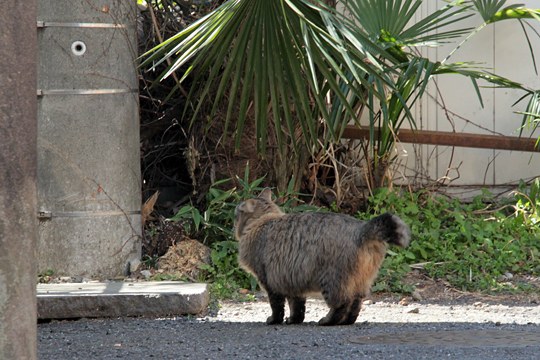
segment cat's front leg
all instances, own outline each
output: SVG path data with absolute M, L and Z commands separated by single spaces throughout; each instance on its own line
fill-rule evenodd
M 272 311 L 272 315 L 266 319 L 266 323 L 269 325 L 277 324 L 281 324 L 284 318 L 284 314 L 285 296 L 282 295 L 269 290 L 267 290 L 268 295 L 270 304 Z

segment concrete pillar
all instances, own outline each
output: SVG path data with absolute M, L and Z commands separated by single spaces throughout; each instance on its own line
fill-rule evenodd
M 4 0 L 0 13 L 0 359 L 36 359 L 36 280 L 35 249 L 37 237 L 36 170 L 36 140 L 37 126 L 36 103 L 36 53 L 37 49 L 36 22 L 36 0 Z
M 38 56 L 39 60 L 37 86 L 38 98 L 38 209 L 39 216 L 38 272 L 52 271 L 56 275 L 111 278 L 123 275 L 137 267 L 141 254 L 141 187 L 139 137 L 136 23 L 137 5 L 135 0 L 38 0 Z

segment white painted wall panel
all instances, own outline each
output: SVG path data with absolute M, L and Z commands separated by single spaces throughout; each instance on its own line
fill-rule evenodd
M 512 90 L 481 88 L 484 107 L 480 106 L 475 90 L 469 80 L 457 76 L 445 75 L 434 79 L 428 90 L 428 94 L 415 107 L 415 113 L 418 119 L 418 127 L 425 130 L 467 132 L 483 134 L 500 134 L 517 136 L 522 116 L 514 112 L 524 110 L 525 103 L 512 108 L 512 104 L 524 93 Z M 453 179 L 452 185 L 500 185 L 534 177 L 540 176 L 540 154 L 506 151 L 419 145 L 413 146 L 406 144 L 402 146 L 410 156 L 401 157 L 401 162 L 407 169 L 403 171 L 412 178 L 420 172 L 426 174 L 432 179 L 439 179 L 446 175 Z M 506 21 L 488 26 L 466 43 L 450 58 L 450 62 L 469 61 L 478 62 L 497 73 L 523 83 L 532 88 L 540 89 L 540 78 L 534 71 L 529 49 L 520 24 L 514 21 Z M 423 55 L 438 61 L 443 60 L 457 44 L 457 42 L 434 49 L 423 49 Z M 422 16 L 433 11 L 439 6 L 443 6 L 444 2 L 429 0 L 422 5 Z M 530 32 L 532 42 L 540 63 L 540 41 L 534 33 Z M 460 23 L 460 26 L 475 26 L 481 23 L 480 17 L 476 16 Z M 540 7 L 538 1 L 518 1 L 530 7 Z M 535 28 L 540 32 L 540 25 L 535 23 Z

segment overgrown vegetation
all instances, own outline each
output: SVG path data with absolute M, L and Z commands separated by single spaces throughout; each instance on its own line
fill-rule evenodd
M 422 269 L 429 277 L 446 279 L 451 285 L 463 290 L 495 291 L 515 288 L 515 286 L 501 281 L 506 273 L 519 274 L 540 274 L 540 224 L 530 219 L 538 219 L 538 181 L 529 190 L 516 193 L 514 197 L 505 201 L 496 201 L 487 190 L 468 203 L 423 191 L 402 194 L 384 189 L 379 190 L 369 201 L 368 210 L 359 217 L 367 218 L 375 214 L 387 211 L 398 213 L 411 227 L 413 238 L 410 248 L 396 252 L 390 250 L 382 269 L 379 281 L 375 286 L 374 291 L 381 290 L 399 291 L 404 289 L 399 279 L 403 277 L 413 264 Z
M 521 23 L 535 64 L 534 50 L 529 37 L 540 36 L 526 21 L 537 22 L 540 18 L 540 11 L 500 0 L 445 1 L 440 9 L 424 14 L 423 0 L 392 0 L 384 1 L 364 0 L 342 1 L 343 11 L 327 6 L 328 2 L 320 0 L 238 0 L 228 1 L 144 54 L 142 66 L 157 71 L 160 81 L 176 75 L 178 81 L 170 97 L 188 80 L 194 83 L 178 98 L 184 101 L 183 119 L 188 128 L 197 127 L 198 131 L 210 133 L 219 128 L 220 142 L 232 137 L 236 148 L 246 150 L 245 138 L 251 139 L 250 149 L 262 160 L 271 163 L 269 175 L 277 188 L 283 190 L 292 174 L 297 181 L 295 189 L 300 189 L 302 175 L 319 151 L 327 152 L 330 146 L 338 144 L 346 126 L 353 123 L 360 125 L 360 118 L 365 115 L 370 134 L 363 151 L 365 179 L 368 187 L 375 188 L 390 184 L 393 180 L 388 171 L 395 159 L 394 148 L 398 131 L 404 125 L 414 129 L 418 124 L 411 107 L 423 96 L 429 82 L 437 76 L 451 74 L 471 80 L 480 104 L 484 103 L 479 88 L 484 85 L 517 90 L 523 95 L 516 103 L 527 102 L 522 121 L 533 129 L 538 126 L 539 92 L 527 86 L 495 74 L 472 59 L 468 61 L 451 62 L 454 53 L 467 41 L 492 24 L 510 19 Z M 423 50 L 444 44 L 456 44 L 446 56 L 437 59 L 427 58 L 420 55 Z M 479 20 L 477 27 L 469 28 L 470 18 Z
M 365 210 L 356 214 L 358 218 L 366 220 L 387 211 L 398 214 L 412 228 L 413 240 L 409 248 L 398 250 L 391 247 L 372 291 L 411 292 L 413 287 L 404 283 L 403 279 L 413 266 L 421 269 L 430 277 L 443 279 L 459 289 L 471 291 L 492 291 L 516 289 L 521 286 L 503 281 L 506 273 L 540 275 L 540 223 L 539 219 L 540 193 L 540 180 L 538 179 L 527 188 L 524 183 L 513 197 L 504 200 L 496 199 L 487 190 L 468 203 L 426 191 L 404 192 L 381 189 L 369 199 Z M 235 206 L 243 200 L 259 194 L 262 178 L 250 183 L 246 172 L 244 179 L 236 179 L 241 186 L 228 190 L 213 188 L 208 192 L 208 207 L 203 213 L 191 206 L 184 206 L 173 220 L 182 221 L 188 233 L 210 245 L 212 249 L 212 265 L 203 265 L 215 296 L 220 298 L 237 296 L 239 289 L 255 290 L 257 285 L 255 280 L 239 268 L 237 261 L 237 243 L 233 238 L 232 230 Z M 278 200 L 286 211 L 328 211 L 305 204 L 296 206 L 299 194 L 290 191 L 280 195 Z
M 443 278 L 460 289 L 490 291 L 511 287 L 500 280 L 507 273 L 540 273 L 538 255 L 538 181 L 521 189 L 504 202 L 486 193 L 467 204 L 428 191 L 402 192 L 375 188 L 392 182 L 392 173 L 387 170 L 394 160 L 396 134 L 402 124 L 416 125 L 409 108 L 423 95 L 427 83 L 439 73 L 470 77 L 482 103 L 479 88 L 482 83 L 525 90 L 522 129 L 533 130 L 538 126 L 539 92 L 497 76 L 473 63 L 449 63 L 454 51 L 440 59 L 425 59 L 417 49 L 455 41 L 462 35 L 469 34 L 455 46 L 455 50 L 489 24 L 509 18 L 539 21 L 540 11 L 496 0 L 451 1 L 413 26 L 412 17 L 420 9 L 421 0 L 384 2 L 367 0 L 346 2 L 351 20 L 322 5 L 323 1 L 226 1 L 198 2 L 170 0 L 150 0 L 148 11 L 142 12 L 144 29 L 140 52 L 147 54 L 141 86 L 141 128 L 144 198 L 161 191 L 156 207 L 161 216 L 172 217 L 185 230 L 185 234 L 211 247 L 211 264 L 203 267 L 216 297 L 232 297 L 241 289 L 254 290 L 257 282 L 238 268 L 232 229 L 234 209 L 241 200 L 257 195 L 263 185 L 271 185 L 281 190 L 278 201 L 287 211 L 315 209 L 301 202 L 316 199 L 334 211 L 363 209 L 355 215 L 364 220 L 388 210 L 401 215 L 411 226 L 415 237 L 408 250 L 390 249 L 374 290 L 406 292 L 413 289 L 401 281 L 412 265 L 435 278 Z M 354 146 L 339 140 L 345 126 L 359 119 L 366 109 L 371 138 Z M 473 29 L 444 30 L 446 25 L 459 24 L 475 12 L 484 19 Z M 156 267 L 159 254 L 145 257 L 149 267 Z M 241 178 L 233 178 L 248 162 L 252 168 Z M 374 194 L 364 201 L 361 189 L 367 186 Z M 535 64 L 534 52 L 526 30 L 525 35 Z M 297 189 L 310 194 L 302 198 Z M 171 244 L 162 240 L 164 248 Z

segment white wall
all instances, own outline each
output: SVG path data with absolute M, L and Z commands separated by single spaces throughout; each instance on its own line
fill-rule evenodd
M 470 81 L 457 76 L 446 75 L 437 78 L 430 84 L 428 94 L 414 107 L 419 129 L 518 136 L 522 116 L 514 112 L 525 110 L 526 103 L 522 103 L 512 108 L 512 104 L 524 93 L 505 89 L 481 88 L 484 105 L 482 109 L 475 91 Z M 496 186 L 514 183 L 520 180 L 540 176 L 540 153 L 535 153 L 436 146 L 402 144 L 398 149 L 407 151 L 408 156 L 401 156 L 401 171 L 412 177 L 420 175 L 439 180 L 446 175 L 453 179 L 452 185 Z M 530 52 L 521 27 L 517 21 L 508 20 L 486 27 L 457 51 L 450 60 L 451 62 L 468 61 L 481 62 L 496 73 L 510 78 L 536 89 L 540 89 L 540 77 L 535 74 Z M 423 55 L 438 61 L 444 59 L 458 42 L 437 48 L 423 49 Z M 426 0 L 422 6 L 423 16 L 443 6 L 444 1 Z M 540 40 L 533 32 L 529 31 L 530 38 L 536 51 L 538 66 L 540 66 Z M 481 23 L 481 17 L 476 15 L 460 23 L 460 27 L 465 25 L 476 26 Z M 524 1 L 508 1 L 508 4 L 522 3 L 531 8 L 540 8 L 539 2 L 534 0 Z M 530 21 L 535 27 L 540 33 L 540 25 Z M 444 103 L 446 110 L 441 107 L 440 103 Z M 421 155 L 418 162 L 416 154 Z

